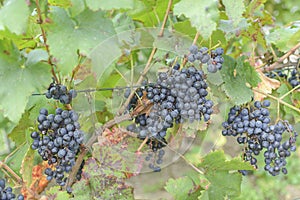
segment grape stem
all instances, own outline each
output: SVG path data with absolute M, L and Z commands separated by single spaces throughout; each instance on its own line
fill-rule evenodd
M 181 158 L 190 166 L 197 172 L 201 174 L 204 174 L 204 172 L 202 171 L 190 162 L 180 153 L 172 148 L 167 144 L 162 141 L 161 142 L 169 148 L 167 149 L 169 149 L 179 156 Z
M 51 56 L 48 44 L 47 45 L 47 40 L 46 33 L 43 27 L 42 28 L 43 20 L 40 7 L 39 2 L 39 0 L 34 1 L 36 2 L 36 6 L 37 10 L 38 18 L 37 22 L 39 25 L 42 33 L 43 41 L 45 48 L 48 54 L 48 63 L 51 67 L 51 72 L 54 78 L 56 83 L 59 83 L 59 81 L 57 77 L 54 69 L 54 65 L 51 60 Z
M 141 150 L 148 140 L 148 137 L 146 137 L 141 144 L 137 150 L 137 152 L 140 152 Z
M 2 168 L 14 177 L 19 184 L 22 184 L 23 181 L 22 178 L 17 175 L 9 166 L 4 163 L 5 162 L 0 161 L 0 168 Z
M 164 19 L 159 33 L 158 36 L 161 37 L 163 36 L 164 32 L 164 28 L 166 24 L 168 17 L 172 4 L 172 0 L 169 0 L 167 9 L 165 13 Z
M 257 89 L 253 88 L 251 89 L 256 92 L 257 92 L 266 96 L 277 101 L 277 102 L 286 106 L 300 113 L 300 109 L 299 109 L 296 107 L 287 103 L 281 99 L 284 98 L 287 94 L 291 93 L 289 92 L 281 97 L 279 97 L 279 98 L 272 95 L 266 93 Z
M 275 69 L 279 69 L 284 67 L 279 65 L 281 63 L 293 53 L 299 48 L 300 48 L 300 41 L 298 44 L 293 47 L 285 54 L 281 57 L 275 62 L 269 66 L 264 67 L 264 71 L 271 71 Z

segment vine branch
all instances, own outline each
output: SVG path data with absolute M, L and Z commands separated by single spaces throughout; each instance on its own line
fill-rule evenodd
M 2 168 L 12 175 L 17 181 L 19 184 L 22 184 L 23 181 L 22 178 L 21 178 L 8 166 L 4 163 L 5 162 L 0 161 L 0 168 Z
M 48 44 L 47 45 L 47 40 L 46 33 L 43 27 L 42 28 L 43 20 L 42 15 L 39 3 L 39 0 L 34 1 L 36 2 L 37 11 L 38 17 L 37 23 L 39 24 L 42 34 L 43 40 L 44 45 L 46 50 L 48 54 L 48 63 L 51 67 L 51 72 L 54 78 L 56 83 L 59 83 L 59 81 L 54 70 L 54 64 L 52 63 L 51 56 Z
M 279 66 L 280 62 L 281 63 L 293 53 L 299 48 L 300 48 L 300 41 L 299 43 L 290 49 L 286 54 L 281 57 L 275 62 L 269 66 L 265 67 L 264 70 L 267 71 L 271 71 L 275 69 L 279 69 L 284 67 L 283 66 Z
M 172 4 L 172 0 L 169 0 L 168 5 L 164 18 L 160 31 L 158 35 L 160 37 L 162 37 L 164 33 L 164 28 L 166 24 L 168 17 Z

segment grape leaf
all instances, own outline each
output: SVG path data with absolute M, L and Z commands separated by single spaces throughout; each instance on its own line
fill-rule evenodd
M 163 19 L 167 8 L 168 6 L 168 1 L 164 0 L 158 0 L 154 1 L 137 1 L 134 5 L 133 9 L 129 10 L 128 13 L 134 20 L 139 21 L 143 23 L 145 27 L 152 27 L 157 25 L 162 22 Z M 176 1 L 174 3 L 178 0 L 174 0 Z
M 176 23 L 173 25 L 175 30 L 181 33 L 190 37 L 190 38 L 194 38 L 195 34 L 196 34 L 196 30 L 195 28 L 191 26 L 191 24 L 189 20 L 184 20 L 186 21 L 181 21 Z
M 182 200 L 187 199 L 188 196 L 193 189 L 194 188 L 194 184 L 192 180 L 189 177 L 185 176 L 186 177 L 182 177 L 175 179 L 169 179 L 166 184 L 165 188 L 167 191 L 168 192 L 177 199 Z
M 280 51 L 285 52 L 287 51 L 295 45 L 296 43 L 289 42 L 294 35 L 295 34 L 299 31 L 299 28 L 293 28 L 287 27 L 289 28 L 282 28 L 276 29 L 266 36 L 266 39 L 267 43 L 271 44 L 271 43 L 275 45 Z
M 199 199 L 207 199 L 211 200 L 216 199 L 231 199 L 240 195 L 241 191 L 241 189 L 242 175 L 237 173 L 229 173 L 225 171 L 218 171 L 205 177 L 207 177 L 207 178 L 210 182 L 211 183 L 206 191 L 202 193 Z
M 81 53 L 86 55 L 95 47 L 108 38 L 115 34 L 115 32 L 111 20 L 105 17 L 105 12 L 101 11 L 93 12 L 87 9 L 75 17 L 71 19 L 64 9 L 57 7 L 52 7 L 51 15 L 53 22 L 49 27 L 48 36 L 48 42 L 50 49 L 51 54 L 55 57 L 58 63 L 58 67 L 63 74 L 67 74 L 77 65 L 78 61 L 77 54 L 77 49 Z M 105 46 L 104 48 L 114 46 L 113 43 L 109 45 Z M 56 38 L 60 38 L 59 40 Z
M 237 73 L 237 68 L 236 63 L 234 59 L 228 56 L 224 56 L 224 61 L 222 70 L 220 70 L 224 83 L 223 88 L 226 94 L 230 99 L 232 101 L 236 104 L 239 105 L 247 102 L 251 100 L 253 93 L 251 89 L 246 86 L 247 81 L 244 76 L 251 76 L 251 74 L 246 74 L 246 75 L 239 70 L 239 73 Z
M 201 194 L 204 196 L 208 195 L 209 199 L 224 199 L 226 196 L 230 198 L 235 197 L 240 195 L 241 189 L 240 189 L 242 178 L 241 174 L 237 173 L 229 173 L 229 171 L 236 170 L 253 170 L 254 168 L 248 163 L 244 162 L 239 158 L 235 158 L 231 160 L 226 161 L 225 155 L 223 151 L 214 151 L 205 156 L 199 166 L 205 170 L 204 176 L 209 180 L 210 184 L 207 191 Z M 209 194 L 205 194 L 206 192 Z
M 20 172 L 24 156 L 25 156 L 29 148 L 30 148 L 28 143 L 24 143 L 24 144 L 19 146 L 18 148 L 14 153 L 9 155 L 6 159 L 6 163 L 13 171 L 19 175 L 20 175 Z
M 132 193 L 132 189 L 126 185 L 124 181 L 125 176 L 123 172 L 111 169 L 109 165 L 107 165 L 100 163 L 93 158 L 90 158 L 86 160 L 84 168 L 84 174 L 82 177 L 81 181 L 74 184 L 73 189 L 74 199 L 92 199 L 96 197 L 100 197 L 103 199 L 133 199 Z
M 232 20 L 235 27 L 241 20 L 245 20 L 244 19 L 242 15 L 245 10 L 245 8 L 243 0 L 222 0 L 222 4 L 223 3 L 225 7 L 225 11 L 230 20 Z
M 85 1 L 83 0 L 71 0 L 71 2 L 72 6 L 69 9 L 70 14 L 73 18 L 74 17 L 84 11 L 85 7 Z
M 7 28 L 12 32 L 18 34 L 22 34 L 25 30 L 27 25 L 27 21 L 29 14 L 29 9 L 27 5 L 26 6 L 26 1 L 21 0 L 7 0 L 1 3 L 3 6 L 0 11 L 0 30 L 4 30 Z
M 249 62 L 245 62 L 246 58 L 246 56 L 241 56 L 235 61 L 237 62 L 236 69 L 236 73 L 241 76 L 243 77 L 247 84 L 249 84 L 253 87 L 256 87 L 261 81 L 259 75 L 256 71 L 255 68 L 250 65 Z
M 206 173 L 216 173 L 214 172 L 223 170 L 225 171 L 238 170 L 253 170 L 253 168 L 249 163 L 245 162 L 244 162 L 239 158 L 235 158 L 231 160 L 226 161 L 225 155 L 223 151 L 215 151 L 208 154 L 208 155 L 204 157 L 202 161 L 198 166 L 205 169 Z
M 30 120 L 28 111 L 25 113 L 24 113 L 21 119 L 16 127 L 10 132 L 9 136 L 12 141 L 14 141 L 17 146 L 22 145 L 20 144 L 24 143 L 24 139 L 28 133 L 30 134 L 28 130 L 28 127 L 33 126 L 34 121 Z
M 70 7 L 72 4 L 71 5 L 71 0 L 48 0 L 49 5 L 53 6 L 57 6 L 61 7 L 66 8 Z
M 31 51 L 27 56 L 27 60 L 21 56 L 19 51 L 10 41 L 6 40 L 0 40 L 0 51 L 3 52 L 0 56 L 0 76 L 3 81 L 0 87 L 0 110 L 2 110 L 5 116 L 13 122 L 18 122 L 20 119 L 23 112 L 28 101 L 29 96 L 34 92 L 39 92 L 42 88 L 46 88 L 51 81 L 50 65 L 38 61 L 45 59 L 44 56 L 37 57 L 36 50 Z
M 52 187 L 48 190 L 46 192 L 48 198 L 52 200 L 62 200 L 69 199 L 70 195 L 66 192 L 68 191 L 63 191 L 62 192 L 61 187 L 57 186 L 53 186 L 55 187 Z
M 86 3 L 89 8 L 94 11 L 96 11 L 100 9 L 104 10 L 121 9 L 131 9 L 134 7 L 135 1 L 136 0 L 121 0 L 123 1 L 117 0 L 104 1 L 86 0 Z
M 179 16 L 183 14 L 184 15 L 189 18 L 193 27 L 195 27 L 204 39 L 208 39 L 211 35 L 213 31 L 215 31 L 217 26 L 216 21 L 219 17 L 218 6 L 218 1 L 214 0 L 209 1 L 203 0 L 193 1 L 195 0 L 182 0 L 174 6 L 174 13 Z
M 28 148 L 28 150 L 22 162 L 22 163 L 21 167 L 20 172 L 22 176 L 22 179 L 28 188 L 31 185 L 32 181 L 32 171 L 34 164 L 34 159 L 35 151 L 30 148 Z
M 219 25 L 219 29 L 225 32 L 225 36 L 227 40 L 232 39 L 230 38 L 234 37 L 240 33 L 241 31 L 246 29 L 249 25 L 246 19 L 241 19 L 237 24 L 233 24 L 233 21 L 231 20 L 220 20 Z

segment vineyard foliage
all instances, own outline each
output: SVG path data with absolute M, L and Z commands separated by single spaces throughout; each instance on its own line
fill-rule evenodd
M 293 146 L 299 147 L 299 142 L 295 139 L 300 130 L 300 7 L 292 0 L 143 0 L 111 0 L 107 1 L 93 0 L 1 0 L 0 11 L 0 167 L 0 178 L 6 179 L 6 186 L 11 186 L 15 194 L 21 194 L 27 199 L 189 199 L 215 200 L 224 199 L 294 199 L 300 197 L 300 151 Z M 134 117 L 143 115 L 139 120 L 148 120 L 156 100 L 148 94 L 155 89 L 162 89 L 157 80 L 164 80 L 161 74 L 167 71 L 168 76 L 187 70 L 193 71 L 195 66 L 204 91 L 203 106 L 213 114 L 202 111 L 205 120 L 189 121 L 173 112 L 179 122 L 162 131 L 167 141 L 155 143 L 142 136 L 128 128 Z M 288 127 L 284 139 L 291 141 L 285 150 L 290 149 L 291 153 L 285 153 L 286 163 L 281 174 L 272 176 L 264 170 L 265 158 L 264 151 L 245 162 L 246 142 L 240 146 L 234 137 L 224 137 L 224 124 L 232 107 L 236 106 L 237 113 L 261 109 L 251 107 L 255 101 L 264 101 L 268 111 L 272 131 L 282 123 Z M 41 137 L 56 138 L 61 128 L 42 128 L 38 125 L 48 123 L 50 113 L 62 114 L 57 108 L 71 110 L 63 120 L 67 118 L 75 125 L 67 130 L 73 133 L 81 129 L 84 140 L 76 140 L 73 168 L 64 175 L 64 181 L 52 177 L 55 167 L 53 163 L 45 161 L 33 139 Z M 219 61 L 196 61 L 192 52 L 210 56 Z M 55 97 L 55 84 L 65 90 L 63 100 Z M 263 141 L 267 150 L 272 151 L 270 138 Z M 68 153 L 57 150 L 62 158 Z M 40 136 L 31 135 L 36 130 L 41 132 Z M 78 115 L 79 119 L 73 116 L 73 109 Z M 134 97 L 136 105 L 130 107 Z M 172 91 L 163 95 L 172 96 Z M 0 196 L 4 194 L 0 185 Z M 148 163 L 153 159 L 157 164 Z M 256 138 L 254 143 L 262 143 Z M 46 177 L 45 170 L 51 174 Z M 219 68 L 210 68 L 218 64 Z

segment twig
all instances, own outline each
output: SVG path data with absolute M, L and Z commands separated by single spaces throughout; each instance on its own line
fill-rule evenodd
M 281 57 L 275 62 L 271 65 L 270 66 L 266 66 L 264 69 L 264 71 L 271 71 L 275 69 L 279 69 L 283 67 L 278 65 L 285 60 L 287 58 L 299 48 L 300 48 L 300 43 L 299 43 L 292 48 L 284 55 Z
M 300 113 L 300 109 L 299 109 L 294 106 L 287 103 L 280 98 L 278 98 L 272 95 L 270 95 L 264 92 L 254 88 L 251 89 L 254 90 L 254 91 L 264 95 L 279 102 L 279 103 L 284 105 Z
M 146 137 L 137 150 L 137 152 L 140 152 L 141 150 L 148 140 L 148 137 Z
M 41 11 L 39 3 L 39 0 L 36 0 L 36 4 L 38 16 L 38 20 L 37 22 L 40 26 L 40 27 L 42 34 L 44 45 L 49 57 L 48 58 L 48 62 L 51 66 L 51 72 L 57 84 L 58 82 L 59 84 L 59 81 L 54 70 L 54 65 L 51 60 L 51 56 L 48 44 L 47 45 L 47 40 L 46 33 L 42 26 L 43 22 Z
M 144 78 L 144 77 L 150 69 L 151 65 L 151 62 L 157 49 L 156 47 L 153 47 L 152 51 L 150 55 L 146 65 L 143 71 L 136 84 L 136 85 L 140 85 L 142 82 Z M 120 115 L 124 112 L 130 102 L 130 101 L 134 95 L 136 90 L 135 88 L 130 94 L 121 108 L 118 113 Z
M 198 31 L 195 36 L 193 41 L 193 45 L 195 45 L 196 44 L 198 39 L 200 35 Z
M 300 88 L 300 85 L 297 86 L 282 96 L 281 95 L 280 99 L 286 98 L 285 97 L 294 91 Z
M 164 33 L 164 28 L 166 24 L 168 17 L 172 4 L 172 0 L 169 0 L 168 5 L 164 18 L 161 28 L 161 29 L 158 35 L 160 37 L 162 37 Z
M 22 184 L 23 181 L 22 178 L 21 178 L 8 166 L 4 163 L 5 162 L 0 161 L 0 168 L 3 168 L 12 175 L 13 175 L 13 176 L 17 181 L 19 184 Z
M 190 166 L 197 172 L 201 174 L 204 174 L 204 172 L 199 169 L 190 162 L 180 153 L 172 148 L 166 143 L 162 141 L 159 142 L 161 142 L 169 148 L 167 149 L 169 149 L 175 153 L 181 158 Z

